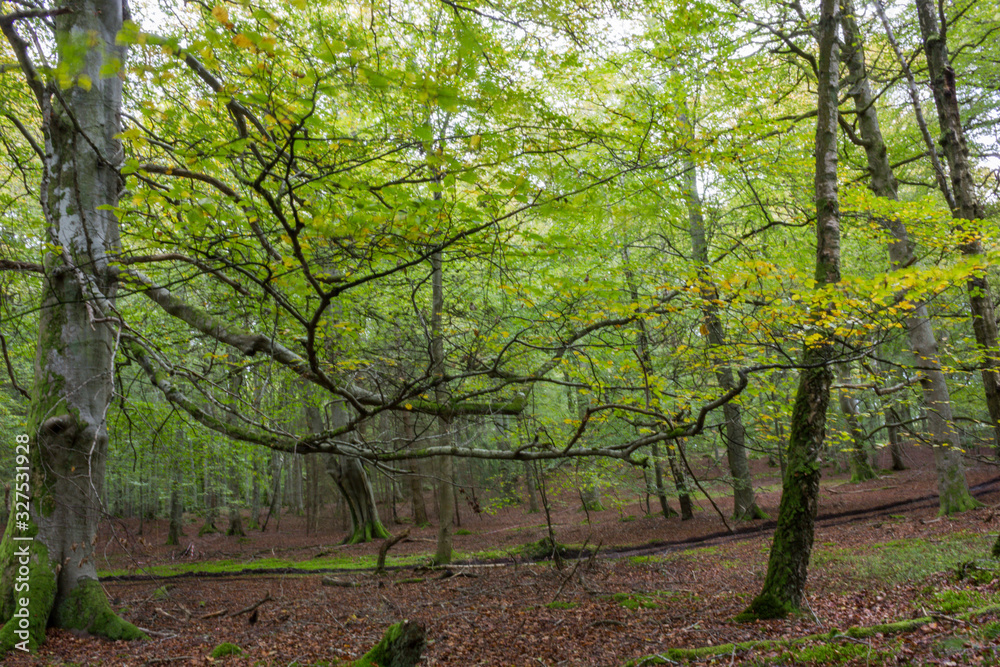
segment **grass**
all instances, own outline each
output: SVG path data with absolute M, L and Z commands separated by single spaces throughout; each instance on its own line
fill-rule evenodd
M 920 579 L 934 573 L 958 568 L 962 563 L 985 557 L 989 552 L 992 541 L 988 536 L 968 533 L 954 533 L 933 541 L 920 538 L 902 539 L 873 545 L 863 550 L 851 548 L 817 548 L 813 555 L 813 565 L 858 580 L 877 580 L 892 584 Z

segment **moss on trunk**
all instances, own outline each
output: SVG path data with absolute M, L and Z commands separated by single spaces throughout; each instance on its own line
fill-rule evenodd
M 379 643 L 358 660 L 354 662 L 352 667 L 414 667 L 420 659 L 422 652 L 426 646 L 425 631 L 421 624 L 404 620 L 389 627 L 385 632 Z

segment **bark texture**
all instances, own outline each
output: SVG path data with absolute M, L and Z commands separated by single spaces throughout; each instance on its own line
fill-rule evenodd
M 954 214 L 956 218 L 972 221 L 983 217 L 983 209 L 978 198 L 958 102 L 955 72 L 951 65 L 947 44 L 945 24 L 939 23 L 937 4 L 932 0 L 915 0 L 941 134 L 940 140 L 948 165 L 955 206 Z M 975 337 L 983 357 L 981 371 L 987 406 L 993 430 L 995 451 L 1000 455 L 1000 350 L 997 325 L 990 285 L 985 268 L 968 278 L 966 284 Z M 960 238 L 959 250 L 966 256 L 982 256 L 983 250 L 979 235 L 968 226 L 957 225 L 955 229 Z
M 0 621 L 6 622 L 0 634 L 0 653 L 17 645 L 32 649 L 44 641 L 47 623 L 115 638 L 141 638 L 143 633 L 114 614 L 98 581 L 93 555 L 101 509 L 108 439 L 105 417 L 113 389 L 113 367 L 118 335 L 111 319 L 117 283 L 112 263 L 119 249 L 119 224 L 110 208 L 117 205 L 122 183 L 118 171 L 123 153 L 119 142 L 122 80 L 116 73 L 102 75 L 101 68 L 110 58 L 125 62 L 126 50 L 114 44 L 124 18 L 121 0 L 75 0 L 58 4 L 70 11 L 53 16 L 59 64 L 75 77 L 72 86 L 61 90 L 58 101 L 30 67 L 24 66 L 42 112 L 45 141 L 41 202 L 50 243 L 57 248 L 46 254 L 35 364 L 35 381 L 29 415 L 31 470 L 27 491 L 30 518 L 25 523 L 12 511 L 0 548 Z M 27 52 L 12 20 L 0 25 L 9 42 L 27 58 Z M 28 572 L 29 593 L 14 591 L 21 565 Z M 15 540 L 32 535 L 32 541 Z
M 781 617 L 802 607 L 818 506 L 820 471 L 818 455 L 823 445 L 832 378 L 831 362 L 835 356 L 835 340 L 828 327 L 816 326 L 820 337 L 805 346 L 797 391 L 793 408 L 786 469 L 776 527 L 769 558 L 768 569 L 762 591 L 738 620 Z M 839 15 L 837 0 L 822 0 L 819 27 L 818 109 L 816 135 L 816 169 L 815 180 L 817 249 L 815 279 L 819 289 L 840 282 L 840 220 L 837 184 L 837 159 L 839 52 L 837 38 Z

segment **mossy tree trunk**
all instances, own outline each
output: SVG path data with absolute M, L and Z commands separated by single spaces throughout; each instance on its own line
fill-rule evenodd
M 380 521 L 373 488 L 368 475 L 360 459 L 353 457 L 331 455 L 326 458 L 326 470 L 340 491 L 351 518 L 351 531 L 344 543 L 355 544 L 388 537 L 389 533 Z M 340 428 L 347 424 L 348 418 L 347 409 L 343 401 L 338 401 L 331 406 L 332 424 L 334 428 Z
M 835 356 L 835 340 L 830 328 L 816 324 L 815 329 L 819 335 L 805 346 L 797 391 L 793 407 L 786 468 L 776 528 L 770 552 L 767 574 L 762 590 L 738 620 L 781 617 L 799 608 L 803 601 L 818 505 L 820 470 L 818 456 L 824 442 L 827 410 L 833 376 L 831 363 Z M 839 56 L 838 41 L 839 6 L 837 0 L 822 0 L 818 30 L 819 54 L 818 62 L 815 195 L 817 212 L 816 229 L 817 242 L 815 279 L 818 289 L 838 283 L 840 279 L 840 220 L 837 184 L 837 160 Z M 812 317 L 817 321 L 825 315 L 825 311 L 816 310 Z
M 48 19 L 55 27 L 55 44 L 60 69 L 78 76 L 70 87 L 60 90 L 60 103 L 53 98 L 57 83 L 42 81 L 14 19 L 0 21 L 0 26 L 21 65 L 41 112 L 45 144 L 40 201 L 51 249 L 45 255 L 33 388 L 28 421 L 30 472 L 18 480 L 17 493 L 0 549 L 0 654 L 13 648 L 34 648 L 44 641 L 46 625 L 81 630 L 113 638 L 141 638 L 143 633 L 114 614 L 98 581 L 94 553 L 101 510 L 108 440 L 106 417 L 113 391 L 114 361 L 120 332 L 115 325 L 116 271 L 112 265 L 119 250 L 119 225 L 112 208 L 117 205 L 122 186 L 119 170 L 123 152 L 119 142 L 122 83 L 118 67 L 101 71 L 113 60 L 124 63 L 127 51 L 115 42 L 124 20 L 121 0 L 78 0 L 58 3 L 58 11 Z M 90 85 L 75 85 L 88 77 Z
M 953 409 L 947 381 L 940 364 L 936 339 L 926 305 L 920 303 L 910 310 L 905 322 L 910 346 L 915 358 L 915 366 L 921 374 L 922 397 L 935 458 L 941 514 L 949 514 L 975 507 L 979 503 L 969 493 L 957 430 L 954 426 Z M 852 46 L 844 51 L 851 78 L 851 89 L 871 178 L 870 187 L 877 196 L 893 200 L 898 199 L 898 185 L 888 158 L 888 152 L 880 129 L 875 100 L 868 81 L 862 37 L 853 18 L 854 10 L 852 2 L 845 0 L 842 22 L 846 43 Z M 910 266 L 917 260 L 904 222 L 898 218 L 881 216 L 878 222 L 892 234 L 889 249 L 890 263 L 894 269 Z

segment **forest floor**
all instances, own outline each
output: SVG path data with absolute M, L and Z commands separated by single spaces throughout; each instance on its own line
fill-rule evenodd
M 808 613 L 790 619 L 739 624 L 732 620 L 762 587 L 774 521 L 759 520 L 729 533 L 710 503 L 701 495 L 692 521 L 646 514 L 645 498 L 587 516 L 570 493 L 556 496 L 551 520 L 559 543 L 600 547 L 595 557 L 567 561 L 561 571 L 551 561 L 531 562 L 520 548 L 547 535 L 544 514 L 529 514 L 521 505 L 503 508 L 493 514 L 474 514 L 464 506 L 455 545 L 457 558 L 470 562 L 443 570 L 427 569 L 437 529 L 386 524 L 393 533 L 409 528 L 411 539 L 392 547 L 387 574 L 375 575 L 369 568 L 381 543 L 339 547 L 343 534 L 328 516 L 318 534 L 306 535 L 302 518 L 283 516 L 279 529 L 240 538 L 217 535 L 195 537 L 200 520 L 193 516 L 181 548 L 163 546 L 167 525 L 162 521 L 145 523 L 116 521 L 103 527 L 99 551 L 109 576 L 103 582 L 114 607 L 128 620 L 152 632 L 149 642 L 113 642 L 55 629 L 36 656 L 8 655 L 5 665 L 328 665 L 360 657 L 391 623 L 407 618 L 425 624 L 429 642 L 422 665 L 619 665 L 677 648 L 693 648 L 762 639 L 792 639 L 837 630 L 931 616 L 914 630 L 902 633 L 882 632 L 863 639 L 840 636 L 793 645 L 730 650 L 697 662 L 727 665 L 812 664 L 1000 664 L 1000 611 L 971 615 L 967 612 L 1000 603 L 1000 573 L 987 555 L 1000 525 L 1000 469 L 969 460 L 968 482 L 984 507 L 950 517 L 937 517 L 936 478 L 927 448 L 907 449 L 909 469 L 856 485 L 825 469 L 808 590 Z M 778 471 L 759 462 L 754 472 L 762 508 L 774 518 L 780 495 Z M 242 657 L 210 658 L 212 649 L 226 641 L 243 648 Z M 732 510 L 722 483 L 705 486 L 725 515 Z M 342 586 L 322 585 L 333 569 Z M 269 596 L 253 613 L 236 613 Z M 167 578 L 154 575 L 180 571 L 188 573 Z

